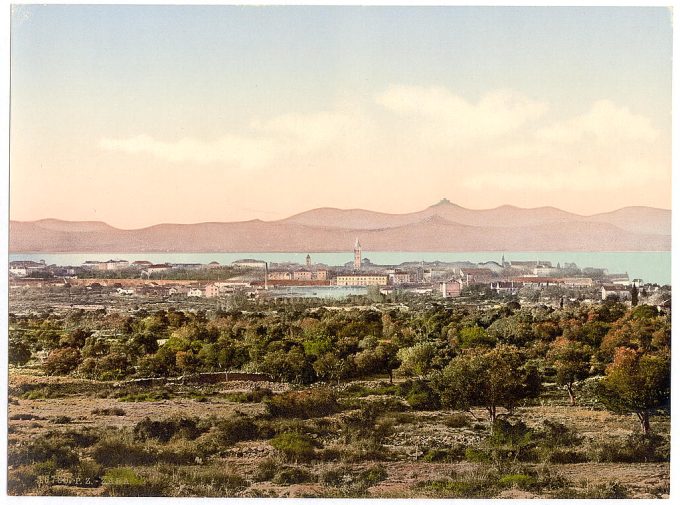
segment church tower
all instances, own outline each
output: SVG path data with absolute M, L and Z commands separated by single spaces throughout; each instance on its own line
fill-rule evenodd
M 361 246 L 358 237 L 357 237 L 355 242 L 354 251 L 354 269 L 358 271 L 361 267 Z
M 308 254 L 307 253 L 306 260 L 306 266 L 309 267 L 311 266 L 311 256 Z

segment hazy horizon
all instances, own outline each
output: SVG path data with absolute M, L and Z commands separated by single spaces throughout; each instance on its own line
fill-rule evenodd
M 672 29 L 670 9 L 662 7 L 313 7 L 82 5 L 14 5 L 11 18 L 10 219 L 20 221 L 51 219 L 105 222 L 120 229 L 136 229 L 156 224 L 277 220 L 316 208 L 364 209 L 393 214 L 416 212 L 436 203 L 442 195 L 467 209 L 488 209 L 506 205 L 528 208 L 549 206 L 585 216 L 635 206 L 671 209 L 671 89 Z
M 440 201 L 419 209 L 399 213 L 387 212 L 376 209 L 346 208 L 330 207 L 320 207 L 304 210 L 279 219 L 269 219 L 257 217 L 245 220 L 231 221 L 236 222 L 258 220 L 270 222 L 288 219 L 297 215 L 325 209 L 341 211 L 341 212 L 362 211 L 379 214 L 388 214 L 393 215 L 417 213 L 431 207 L 435 207 L 443 202 Z M 626 208 L 637 207 L 642 207 L 657 210 L 671 211 L 673 209 L 660 207 L 644 206 L 629 206 L 612 209 L 593 214 L 580 214 L 552 206 L 534 207 L 520 207 L 508 204 L 502 204 L 496 207 L 475 209 L 461 206 L 450 200 L 448 203 L 458 206 L 470 211 L 481 211 L 492 210 L 504 207 L 513 207 L 525 210 L 550 209 L 550 208 L 568 212 L 577 216 L 584 217 L 588 217 L 592 215 L 612 213 Z M 93 222 L 101 222 L 122 230 L 133 230 L 163 224 L 198 224 L 214 222 L 230 222 L 217 220 L 194 222 L 160 222 L 136 228 L 125 228 L 112 225 L 106 221 L 98 220 L 72 220 L 49 216 L 31 220 L 11 219 L 11 221 L 22 222 L 29 222 L 50 220 L 61 221 L 84 222 L 88 221 Z

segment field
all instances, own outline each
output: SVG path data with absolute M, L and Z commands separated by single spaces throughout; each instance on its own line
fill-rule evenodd
M 315 386 L 294 391 L 288 384 L 238 381 L 209 385 L 174 385 L 141 388 L 127 383 L 47 377 L 31 367 L 11 370 L 9 417 L 9 494 L 112 496 L 158 495 L 175 496 L 304 497 L 371 497 L 642 498 L 667 497 L 669 491 L 668 416 L 653 417 L 652 432 L 662 434 L 651 448 L 631 450 L 639 426 L 633 415 L 616 415 L 597 407 L 570 406 L 563 391 L 547 386 L 540 397 L 515 409 L 492 437 L 483 409 L 463 411 L 413 409 L 399 393 L 404 380 L 391 384 L 384 380 L 346 382 L 337 387 Z

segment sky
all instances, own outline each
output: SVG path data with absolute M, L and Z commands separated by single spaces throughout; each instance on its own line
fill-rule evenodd
M 671 114 L 672 22 L 669 9 L 630 7 L 329 7 L 32 5 L 12 7 L 11 29 L 10 219 L 19 220 L 50 218 L 103 221 L 121 228 L 137 228 L 165 222 L 181 223 L 279 219 L 316 207 L 360 208 L 395 213 L 418 211 L 444 198 L 477 210 L 508 204 L 523 207 L 553 206 L 586 215 L 633 205 L 671 208 Z

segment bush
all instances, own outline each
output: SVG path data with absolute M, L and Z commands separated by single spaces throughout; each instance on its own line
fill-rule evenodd
M 58 416 L 53 418 L 50 422 L 54 424 L 68 424 L 72 423 L 73 419 L 69 416 L 67 416 L 61 415 L 63 416 Z
M 273 479 L 273 482 L 277 484 L 296 484 L 316 481 L 316 477 L 311 473 L 303 468 L 295 467 L 288 467 L 280 470 Z
M 670 443 L 663 437 L 654 434 L 650 435 L 632 434 L 624 441 L 618 441 L 599 444 L 595 445 L 595 455 L 594 459 L 598 462 L 643 463 L 652 462 L 662 462 L 669 461 L 670 457 Z
M 110 496 L 132 497 L 139 496 L 159 496 L 163 494 L 165 486 L 162 482 L 147 483 L 145 479 L 137 474 L 132 468 L 124 467 L 110 468 L 103 477 L 102 482 L 105 486 L 105 495 Z
M 427 462 L 456 462 L 460 461 L 466 457 L 466 452 L 464 447 L 460 445 L 445 449 L 433 448 L 426 451 L 423 455 L 421 459 Z
M 313 441 L 310 437 L 296 432 L 288 432 L 277 435 L 269 442 L 273 447 L 282 453 L 287 460 L 298 462 L 310 462 L 314 457 L 315 453 Z
M 387 472 L 382 465 L 374 465 L 362 471 L 359 475 L 359 479 L 362 484 L 368 487 L 372 486 L 386 479 L 387 477 Z
M 548 463 L 557 464 L 569 464 L 584 463 L 588 461 L 588 457 L 586 453 L 567 449 L 554 449 L 546 451 L 544 458 Z
M 269 481 L 273 479 L 276 474 L 276 472 L 280 465 L 277 462 L 270 458 L 267 458 L 257 464 L 255 472 L 253 476 L 254 481 L 258 482 Z
M 13 444 L 8 447 L 8 465 L 15 466 L 44 462 L 49 460 L 53 461 L 55 465 L 61 468 L 66 468 L 70 467 L 78 462 L 78 455 L 71 447 L 70 441 L 66 437 L 51 432 L 24 443 L 17 443 Z
M 145 441 L 153 439 L 163 442 L 167 442 L 174 437 L 183 438 L 193 440 L 197 438 L 202 432 L 197 425 L 197 420 L 193 418 L 183 417 L 172 419 L 153 421 L 147 416 L 145 419 L 137 423 L 133 430 L 134 439 L 138 441 Z
M 146 450 L 138 444 L 128 442 L 119 438 L 110 437 L 99 441 L 92 449 L 92 456 L 95 461 L 100 464 L 109 467 L 124 465 L 147 465 L 156 462 L 156 455 Z
M 252 440 L 258 437 L 258 427 L 248 418 L 241 415 L 233 415 L 227 418 L 223 418 L 216 421 L 214 429 L 217 440 L 224 444 L 231 445 L 239 441 Z
M 566 447 L 572 447 L 581 444 L 582 440 L 581 436 L 577 434 L 574 430 L 558 422 L 553 422 L 545 419 L 542 426 L 536 433 L 536 438 L 540 440 L 540 445 L 547 448 Z
M 13 496 L 24 495 L 35 490 L 38 480 L 38 475 L 34 468 L 30 466 L 21 466 L 9 469 L 7 476 L 7 494 Z
M 240 403 L 259 403 L 273 396 L 273 392 L 269 389 L 256 386 L 253 390 L 245 392 L 234 393 L 230 393 L 224 396 L 227 400 Z
M 127 412 L 121 408 L 115 407 L 113 408 L 101 408 L 93 409 L 91 412 L 92 415 L 111 416 L 125 416 Z
M 339 411 L 339 407 L 335 393 L 330 388 L 316 388 L 311 390 L 288 392 L 276 395 L 266 401 L 268 410 L 271 416 L 286 417 L 296 417 L 305 419 L 315 417 L 321 417 L 331 415 Z
M 411 408 L 418 410 L 436 410 L 441 406 L 438 394 L 432 389 L 427 381 L 423 380 L 410 380 L 399 385 L 399 394 L 404 397 Z
M 444 423 L 447 427 L 456 429 L 457 428 L 464 428 L 470 426 L 470 419 L 466 414 L 462 413 L 455 413 L 445 418 Z
M 499 479 L 498 484 L 504 487 L 517 487 L 521 489 L 527 489 L 533 487 L 536 483 L 536 479 L 531 476 L 523 474 L 511 474 L 503 476 Z

